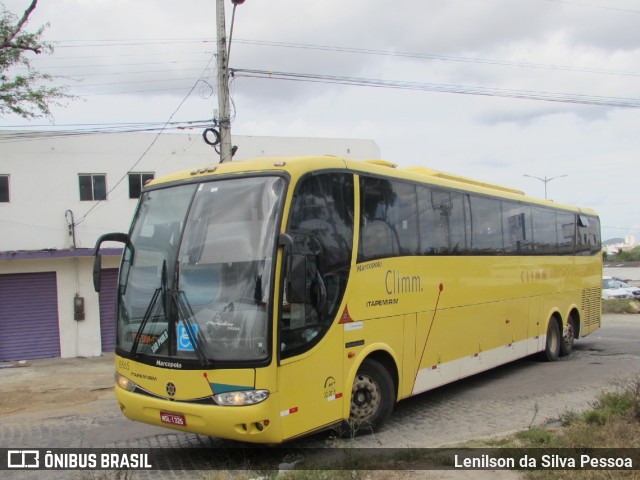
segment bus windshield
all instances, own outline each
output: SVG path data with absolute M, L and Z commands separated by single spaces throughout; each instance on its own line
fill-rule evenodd
M 202 363 L 217 362 L 261 361 L 270 356 L 269 325 L 276 227 L 285 181 L 278 177 L 254 177 L 222 180 L 149 191 L 143 195 L 131 232 L 131 241 L 125 250 L 120 274 L 117 347 L 130 355 L 144 354 L 155 356 L 198 360 Z

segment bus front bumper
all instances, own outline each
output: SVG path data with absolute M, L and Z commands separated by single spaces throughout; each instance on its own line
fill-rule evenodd
M 144 423 L 215 437 L 245 442 L 274 444 L 283 442 L 278 407 L 277 394 L 272 394 L 264 401 L 256 405 L 232 406 L 206 405 L 160 399 L 130 392 L 116 386 L 115 392 L 121 411 L 127 418 Z

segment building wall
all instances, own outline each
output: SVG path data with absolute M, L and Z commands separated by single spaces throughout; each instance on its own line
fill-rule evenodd
M 203 142 L 200 134 L 162 134 L 146 155 L 142 156 L 154 139 L 156 134 L 136 133 L 115 133 L 111 134 L 74 137 L 52 138 L 3 143 L 0 158 L 0 175 L 10 175 L 10 203 L 0 203 L 0 227 L 5 232 L 0 239 L 0 252 L 20 250 L 69 249 L 74 245 L 69 227 L 71 211 L 75 222 L 75 248 L 92 248 L 100 234 L 115 231 L 127 231 L 137 200 L 129 198 L 127 171 L 152 172 L 157 177 L 176 171 L 219 162 L 215 150 Z M 234 161 L 257 157 L 323 154 L 333 154 L 347 158 L 380 159 L 380 152 L 375 142 L 369 140 L 256 137 L 236 136 L 233 140 L 239 148 Z M 106 174 L 107 191 L 113 189 L 104 202 L 80 201 L 78 174 Z
M 10 201 L 0 205 L 0 274 L 47 272 L 56 271 L 61 357 L 97 356 L 101 354 L 99 295 L 93 290 L 93 257 L 89 255 L 98 237 L 104 233 L 128 231 L 137 200 L 130 199 L 127 172 L 153 173 L 157 177 L 176 171 L 219 162 L 214 149 L 203 142 L 200 134 L 165 134 L 160 136 L 148 153 L 143 155 L 157 135 L 142 133 L 117 133 L 112 134 L 57 138 L 44 135 L 36 140 L 1 143 L 0 175 L 9 175 Z M 380 159 L 380 151 L 374 141 L 350 139 L 248 137 L 233 136 L 233 143 L 239 146 L 234 162 L 253 157 L 330 154 L 357 159 Z M 108 197 L 104 202 L 80 201 L 78 174 L 106 174 Z M 85 320 L 74 321 L 73 302 L 76 292 L 85 300 Z M 103 268 L 117 268 L 120 260 L 115 256 L 103 256 Z M 116 243 L 105 247 L 122 247 Z

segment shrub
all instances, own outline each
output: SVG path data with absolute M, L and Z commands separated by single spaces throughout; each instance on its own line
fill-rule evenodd
M 602 300 L 602 314 L 636 314 L 640 312 L 640 307 L 637 301 L 629 299 L 611 299 L 607 300 Z

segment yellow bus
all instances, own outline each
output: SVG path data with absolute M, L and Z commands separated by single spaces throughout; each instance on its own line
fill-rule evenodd
M 571 352 L 575 339 L 587 335 L 600 327 L 602 259 L 599 220 L 595 212 L 527 197 L 520 191 L 423 168 L 400 168 L 383 161 L 356 161 L 324 156 L 230 162 L 158 178 L 145 187 L 129 233 L 106 234 L 96 244 L 95 284 L 100 289 L 100 244 L 110 240 L 124 243 L 117 290 L 116 396 L 123 414 L 133 420 L 237 441 L 276 444 L 316 431 L 346 424 L 360 432 L 378 429 L 401 399 L 535 353 L 550 362 Z

